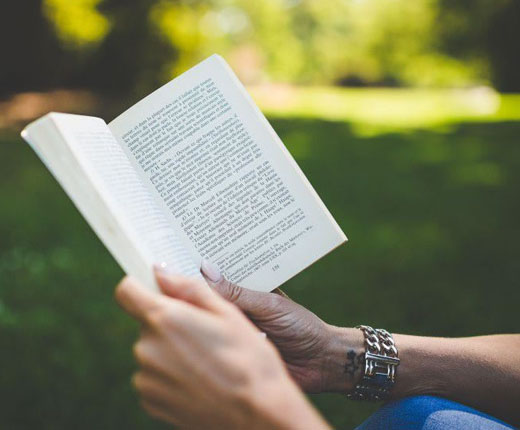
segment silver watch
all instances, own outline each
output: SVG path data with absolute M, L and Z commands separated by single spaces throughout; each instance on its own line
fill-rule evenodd
M 392 336 L 389 332 L 383 329 L 374 329 L 369 326 L 362 325 L 357 327 L 362 330 L 365 338 L 364 371 L 364 375 L 353 391 L 346 394 L 350 399 L 357 400 L 381 401 L 386 399 L 389 395 L 391 389 L 395 383 L 396 369 L 399 364 L 398 352 Z

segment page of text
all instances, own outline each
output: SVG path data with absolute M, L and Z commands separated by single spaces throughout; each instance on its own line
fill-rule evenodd
M 183 240 L 178 237 L 173 226 L 147 188 L 119 144 L 103 121 L 97 118 L 68 115 L 59 115 L 56 120 L 57 126 L 90 175 L 97 188 L 113 206 L 121 223 L 125 224 L 128 232 L 133 235 L 150 267 L 154 264 L 166 263 L 171 270 L 189 276 L 199 276 L 199 271 L 189 252 L 184 246 Z
M 207 258 L 219 266 L 228 279 L 248 288 L 266 291 L 273 289 L 343 242 L 346 238 L 275 133 L 224 61 L 219 56 L 212 56 L 143 100 L 112 122 L 109 127 L 125 149 L 144 179 L 155 191 L 156 197 L 183 236 L 195 259 Z

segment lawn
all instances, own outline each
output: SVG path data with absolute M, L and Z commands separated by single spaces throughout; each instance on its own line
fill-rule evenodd
M 445 98 L 419 115 L 410 95 L 400 94 L 403 108 L 391 114 L 398 120 L 385 122 L 376 110 L 361 108 L 338 114 L 332 103 L 319 107 L 315 96 L 316 113 L 289 105 L 265 106 L 273 125 L 351 241 L 289 282 L 284 288 L 289 295 L 331 323 L 350 326 L 364 323 L 410 334 L 452 336 L 518 331 L 520 260 L 520 121 L 518 96 L 491 96 L 494 105 L 484 112 L 442 109 L 451 99 Z M 113 286 L 123 274 L 35 155 L 14 133 L 3 131 L 0 138 L 0 429 L 152 429 L 164 427 L 148 419 L 140 410 L 128 381 L 134 366 L 130 348 L 138 327 L 117 308 L 112 297 Z M 359 423 L 375 406 L 350 402 L 342 395 L 319 395 L 311 398 L 336 427 L 347 429 Z M 367 92 L 356 95 L 359 105 L 391 106 L 390 100 Z M 347 98 L 334 95 L 343 107 Z

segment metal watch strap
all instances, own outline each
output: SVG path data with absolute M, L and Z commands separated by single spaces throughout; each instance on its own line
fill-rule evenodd
M 357 400 L 381 401 L 387 398 L 395 382 L 396 368 L 399 364 L 398 352 L 391 334 L 387 331 L 383 329 L 374 329 L 370 326 L 363 325 L 356 327 L 362 330 L 365 338 L 364 371 L 364 375 L 352 392 L 347 394 L 350 399 Z

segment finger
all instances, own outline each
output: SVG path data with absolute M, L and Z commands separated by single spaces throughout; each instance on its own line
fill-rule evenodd
M 134 278 L 127 276 L 117 285 L 115 292 L 115 297 L 120 306 L 133 317 L 142 322 L 146 322 L 147 315 L 160 306 L 162 300 L 160 295 L 151 291 L 143 286 Z
M 151 401 L 147 399 L 141 399 L 141 406 L 152 418 L 175 425 L 177 424 L 177 420 L 175 418 L 171 413 L 168 408 L 160 404 Z
M 141 368 L 146 369 L 150 372 L 155 372 L 159 374 L 164 374 L 165 369 L 161 367 L 156 363 L 159 363 L 156 343 L 154 343 L 151 335 L 145 332 L 142 332 L 140 339 L 134 343 L 133 348 L 133 354 L 135 359 L 137 363 Z
M 141 370 L 135 373 L 132 378 L 132 384 L 143 400 L 147 400 L 156 404 L 168 403 L 168 400 L 175 400 L 179 396 L 174 396 L 178 387 L 174 384 L 165 381 L 167 378 L 163 375 L 159 375 L 155 373 L 151 372 L 148 370 Z
M 248 290 L 230 282 L 220 274 L 220 272 L 216 266 L 204 260 L 201 266 L 201 271 L 209 285 L 227 300 L 233 303 L 250 316 L 254 316 L 263 313 L 274 305 L 275 298 L 280 300 L 280 296 L 270 293 Z
M 155 266 L 154 269 L 157 281 L 162 292 L 166 295 L 175 299 L 184 301 L 201 308 L 212 311 L 220 311 L 223 307 L 223 303 L 220 297 L 211 290 L 204 282 L 177 275 L 167 273 L 161 266 Z

